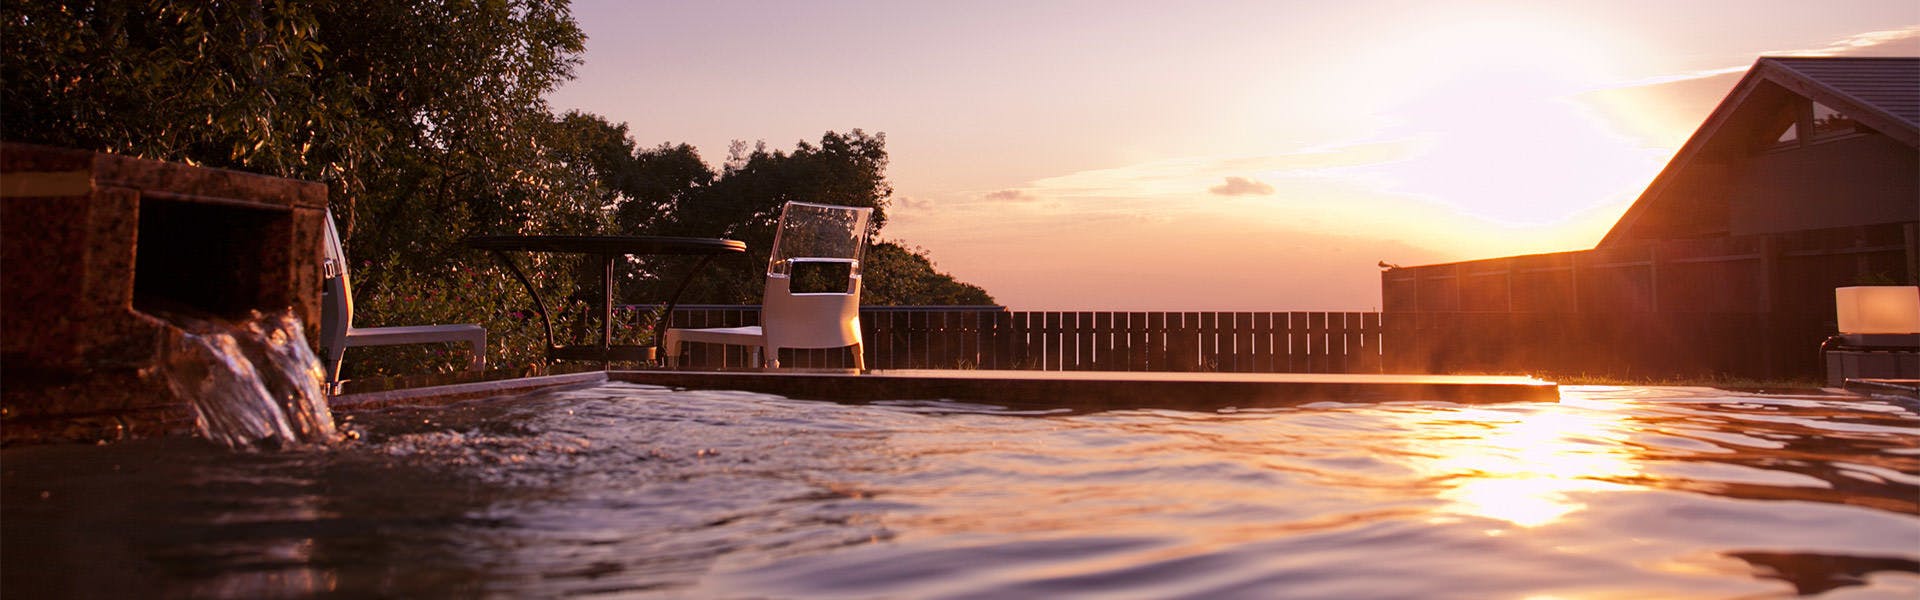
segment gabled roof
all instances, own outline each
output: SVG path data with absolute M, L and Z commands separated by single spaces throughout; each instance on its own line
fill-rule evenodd
M 1786 86 L 1910 145 L 1920 146 L 1915 134 L 1920 128 L 1920 58 L 1825 58 L 1779 57 L 1759 59 L 1755 71 L 1764 66 L 1776 66 L 1782 71 L 1779 77 L 1771 77 Z M 1803 83 L 1812 89 L 1803 91 L 1792 84 Z M 1872 122 L 1890 118 L 1892 122 Z
M 1881 58 L 1849 57 L 1761 57 L 1717 107 L 1598 245 L 1607 246 L 1624 240 L 1637 221 L 1652 209 L 1682 172 L 1716 146 L 1727 145 L 1716 138 L 1724 129 L 1735 130 L 1751 125 L 1755 110 L 1743 110 L 1750 102 L 1761 104 L 1779 101 L 1780 89 L 1819 103 L 1909 147 L 1920 148 L 1920 57 Z

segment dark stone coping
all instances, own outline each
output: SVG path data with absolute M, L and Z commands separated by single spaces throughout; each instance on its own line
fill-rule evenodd
M 1558 384 L 1525 377 L 1489 376 L 1112 372 L 967 371 L 963 370 L 896 370 L 856 374 L 850 371 L 818 372 L 612 371 L 606 376 L 615 381 L 696 389 L 728 389 L 776 394 L 792 398 L 840 401 L 916 400 L 953 400 L 1022 408 L 1061 408 L 1085 412 L 1146 408 L 1211 411 L 1232 408 L 1286 407 L 1319 402 L 1352 402 L 1441 401 L 1457 403 L 1558 402 Z
M 1849 378 L 1844 381 L 1843 389 L 1857 394 L 1873 396 L 1892 396 L 1920 402 L 1920 379 L 1864 378 Z

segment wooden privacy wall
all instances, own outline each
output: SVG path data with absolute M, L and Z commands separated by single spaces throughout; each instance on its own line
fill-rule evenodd
M 1120 371 L 1378 373 L 1382 368 L 1380 313 L 1365 312 L 1196 312 L 1010 311 L 997 307 L 868 307 L 860 313 L 868 369 L 1013 369 L 1063 371 Z M 730 327 L 759 324 L 758 306 L 696 306 L 677 309 L 670 324 L 675 327 Z M 690 344 L 685 368 L 745 367 L 750 359 L 746 347 Z M 850 349 L 785 351 L 780 358 L 783 366 L 803 368 L 846 368 L 852 366 Z
M 1514 372 L 1625 377 L 1690 377 L 1811 378 L 1821 375 L 1819 344 L 1835 330 L 1834 287 L 1868 284 L 1912 285 L 1920 272 L 1920 252 L 1914 223 L 1643 243 L 1577 251 L 1395 269 L 1381 274 L 1389 371 L 1413 373 Z

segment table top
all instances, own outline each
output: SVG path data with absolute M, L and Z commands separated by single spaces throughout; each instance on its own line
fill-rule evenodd
M 744 242 L 729 239 L 661 236 L 528 235 L 471 236 L 463 240 L 464 244 L 474 249 L 504 251 L 524 251 L 608 255 L 704 255 L 745 252 L 746 246 Z

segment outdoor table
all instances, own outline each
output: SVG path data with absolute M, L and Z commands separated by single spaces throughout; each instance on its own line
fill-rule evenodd
M 653 362 L 663 338 L 665 328 L 681 294 L 696 275 L 716 256 L 729 253 L 743 253 L 747 247 L 744 242 L 718 238 L 645 236 L 509 235 L 468 237 L 463 241 L 468 247 L 488 251 L 510 271 L 534 300 L 547 340 L 547 359 L 552 360 L 631 361 Z M 511 251 L 559 253 L 588 255 L 599 258 L 603 282 L 602 331 L 598 345 L 561 346 L 555 343 L 552 323 L 545 305 L 534 285 L 505 253 Z M 701 256 L 699 262 L 685 274 L 666 304 L 665 311 L 654 327 L 653 346 L 612 345 L 612 316 L 615 258 L 630 255 L 666 255 Z

